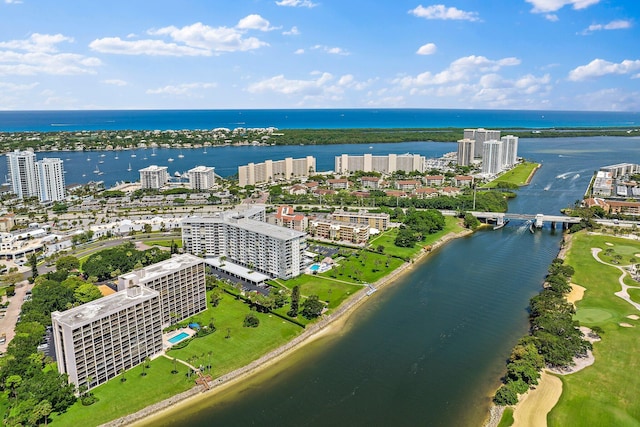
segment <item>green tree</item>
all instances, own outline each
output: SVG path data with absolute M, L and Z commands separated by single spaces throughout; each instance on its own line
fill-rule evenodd
M 298 285 L 297 285 L 293 287 L 291 297 L 290 309 L 287 314 L 290 317 L 297 317 L 299 308 L 300 293 L 300 289 Z
M 251 313 L 250 313 L 245 316 L 243 323 L 243 326 L 246 327 L 254 327 L 252 328 L 258 327 L 260 322 L 258 318 L 255 314 Z
M 413 247 L 418 240 L 417 239 L 413 231 L 405 227 L 401 227 L 398 231 L 398 233 L 394 241 L 394 244 L 399 247 Z
M 84 283 L 76 288 L 74 292 L 74 296 L 77 301 L 82 304 L 98 299 L 102 297 L 100 290 L 94 285 L 90 283 Z
M 37 261 L 37 257 L 35 253 L 34 253 L 30 256 L 29 261 L 29 263 L 31 267 L 32 279 L 33 279 L 37 278 L 39 274 L 38 270 Z
M 320 301 L 318 295 L 310 295 L 302 304 L 302 316 L 308 319 L 312 319 L 318 317 L 322 312 L 324 308 L 324 304 Z
M 31 415 L 29 418 L 30 423 L 33 425 L 38 425 L 40 421 L 44 419 L 45 427 L 48 423 L 48 418 L 52 411 L 52 406 L 50 402 L 46 400 L 42 400 L 37 404 L 33 407 Z
M 78 270 L 80 266 L 80 262 L 76 257 L 68 255 L 69 256 L 62 256 L 57 260 L 55 265 L 57 270 L 62 270 L 71 271 Z

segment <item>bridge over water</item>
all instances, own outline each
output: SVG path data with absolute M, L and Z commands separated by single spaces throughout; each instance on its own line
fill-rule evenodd
M 477 218 L 485 221 L 486 222 L 495 222 L 496 226 L 503 226 L 506 221 L 514 220 L 529 221 L 537 228 L 542 228 L 545 223 L 551 223 L 552 228 L 556 228 L 556 224 L 561 224 L 563 228 L 567 228 L 571 224 L 579 223 L 581 219 L 577 217 L 571 217 L 560 215 L 532 214 L 509 213 L 495 212 L 481 212 L 471 211 L 470 213 Z

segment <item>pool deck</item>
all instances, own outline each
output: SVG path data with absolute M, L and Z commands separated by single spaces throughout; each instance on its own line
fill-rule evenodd
M 163 335 L 163 348 L 165 351 L 172 347 L 173 345 L 177 344 L 183 340 L 181 340 L 176 343 L 172 343 L 168 341 L 179 334 L 184 333 L 188 334 L 189 338 L 193 337 L 196 333 L 196 331 L 192 329 L 187 327 L 188 328 L 181 328 L 170 332 Z M 188 338 L 183 338 L 186 339 Z

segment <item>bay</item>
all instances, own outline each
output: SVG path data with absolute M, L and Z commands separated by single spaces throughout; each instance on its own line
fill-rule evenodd
M 390 288 L 374 294 L 367 303 L 350 317 L 345 330 L 312 343 L 264 372 L 205 400 L 166 414 L 152 425 L 177 426 L 206 426 L 212 423 L 231 426 L 262 425 L 305 426 L 335 425 L 454 426 L 480 426 L 486 417 L 492 394 L 498 386 L 511 348 L 528 329 L 527 308 L 529 298 L 539 292 L 549 264 L 559 250 L 561 234 L 548 228 L 532 235 L 523 223 L 513 221 L 502 230 L 482 231 L 466 238 L 455 240 L 433 254 Z M 604 165 L 636 159 L 640 141 L 636 139 L 601 137 L 521 141 L 520 155 L 543 164 L 530 185 L 519 190 L 517 198 L 510 203 L 510 211 L 526 213 L 553 213 L 581 198 L 593 171 Z

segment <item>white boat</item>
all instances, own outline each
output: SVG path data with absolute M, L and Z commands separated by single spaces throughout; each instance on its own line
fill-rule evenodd
M 180 172 L 176 171 L 175 173 L 174 171 L 174 176 L 178 178 L 182 177 L 181 176 Z
M 101 154 L 100 157 L 106 157 L 106 154 Z
M 154 149 L 153 147 L 151 156 L 155 157 L 156 156 L 155 147 Z
M 172 162 L 175 160 L 173 158 L 169 158 L 168 161 L 168 162 Z
M 98 160 L 100 161 L 97 163 L 102 164 L 104 163 L 104 160 Z
M 131 164 L 130 162 L 127 170 L 130 171 L 132 170 Z
M 181 151 L 180 154 L 179 153 L 178 158 L 184 158 L 184 155 Z
M 101 171 L 100 171 L 98 166 L 96 164 L 96 167 L 94 171 L 92 172 L 95 174 L 101 174 Z
M 114 158 L 114 160 L 118 160 L 119 158 L 117 154 L 116 154 Z
M 137 157 L 135 153 L 131 154 L 131 157 L 133 158 Z

